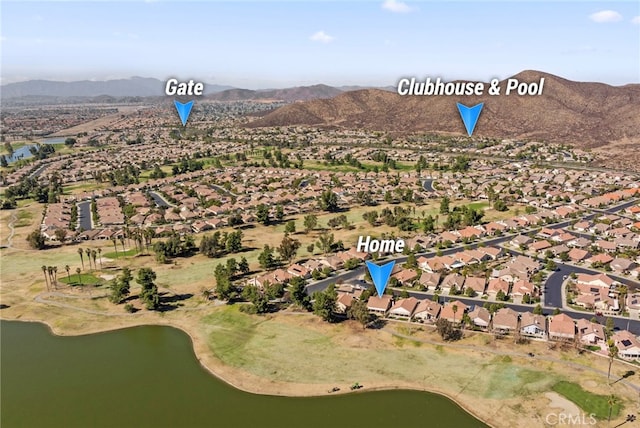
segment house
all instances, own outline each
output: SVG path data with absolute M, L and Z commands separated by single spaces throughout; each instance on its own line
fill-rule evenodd
M 545 251 L 547 249 L 552 247 L 552 246 L 549 242 L 545 240 L 541 240 L 533 243 L 529 246 L 529 249 L 538 253 Z
M 606 337 L 604 329 L 602 325 L 589 321 L 585 319 L 578 319 L 576 324 L 578 336 L 579 340 L 583 343 L 589 345 L 598 345 L 602 343 L 606 343 Z
M 599 273 L 601 274 L 578 274 L 576 280 L 577 284 L 582 284 L 608 289 L 610 288 L 614 281 L 605 274 Z
M 480 295 L 484 294 L 484 292 L 486 285 L 486 279 L 483 277 L 467 277 L 465 280 L 464 285 L 466 289 L 472 289 L 476 293 Z
M 372 313 L 381 316 L 386 316 L 387 312 L 391 306 L 392 301 L 391 296 L 387 295 L 381 296 L 371 296 L 368 300 L 367 305 L 367 309 Z
M 537 315 L 530 312 L 525 312 L 521 314 L 520 327 L 520 333 L 524 336 L 532 337 L 537 338 L 544 338 L 546 334 L 546 318 L 542 315 Z
M 636 293 L 631 293 L 627 295 L 626 302 L 626 307 L 629 309 L 640 310 L 640 292 L 634 292 Z
M 439 285 L 441 277 L 440 273 L 433 273 L 423 272 L 419 279 L 419 284 L 423 285 L 427 289 L 435 289 Z
M 336 301 L 336 313 L 341 314 L 346 314 L 356 297 L 352 294 L 346 293 L 339 293 L 338 297 Z
M 492 324 L 492 330 L 498 333 L 507 334 L 517 330 L 518 326 L 519 313 L 515 311 L 510 308 L 501 308 L 494 314 Z
M 417 279 L 418 275 L 413 269 L 403 269 L 398 272 L 392 275 L 392 277 L 396 278 L 400 284 L 406 285 L 410 285 Z
M 389 317 L 404 319 L 410 319 L 419 303 L 418 299 L 412 297 L 408 297 L 410 298 L 401 299 L 396 302 L 391 308 L 389 312 Z
M 467 310 L 468 306 L 461 302 L 453 300 L 449 300 L 441 309 L 440 318 L 444 319 L 451 322 L 455 324 L 459 324 L 461 322 L 463 315 Z
M 610 266 L 613 271 L 620 273 L 627 273 L 631 271 L 637 265 L 633 261 L 623 258 L 616 258 L 611 261 Z
M 561 313 L 560 314 L 548 317 L 548 334 L 550 340 L 565 341 L 571 341 L 575 340 L 576 330 L 575 324 L 572 318 L 565 314 Z
M 455 287 L 455 289 L 461 291 L 464 285 L 465 277 L 461 275 L 455 273 L 451 273 L 446 276 L 443 280 L 440 286 L 443 293 L 446 294 L 450 294 L 451 290 Z
M 595 264 L 605 265 L 613 261 L 613 257 L 607 254 L 601 253 L 602 254 L 597 254 L 593 256 L 586 260 L 586 262 L 593 266 Z
M 311 270 L 306 267 L 296 263 L 288 267 L 287 272 L 294 276 L 300 277 L 306 279 L 310 278 L 311 274 Z
M 468 315 L 473 325 L 481 329 L 486 330 L 488 327 L 490 322 L 491 316 L 490 312 L 485 308 L 481 306 L 476 306 Z
M 523 246 L 526 247 L 533 242 L 533 239 L 526 235 L 519 235 L 515 237 L 510 241 L 511 245 L 515 247 L 519 247 Z
M 423 322 L 433 322 L 437 319 L 440 314 L 442 306 L 438 303 L 430 300 L 421 300 L 415 309 L 413 316 L 415 320 Z
M 523 280 L 518 280 L 513 284 L 512 289 L 512 293 L 511 293 L 513 297 L 522 298 L 526 295 L 529 295 L 529 297 L 534 297 L 535 293 L 535 285 L 529 281 Z
M 618 349 L 618 357 L 625 360 L 635 360 L 640 361 L 640 341 L 630 332 L 626 330 L 622 330 L 613 334 L 612 339 L 615 345 Z
M 588 251 L 578 248 L 572 248 L 568 253 L 569 260 L 570 260 L 575 263 L 581 262 L 588 258 L 590 255 Z
M 489 281 L 487 288 L 486 293 L 491 298 L 495 300 L 498 294 L 501 290 L 506 297 L 509 293 L 509 283 L 504 280 L 505 279 L 499 278 L 494 278 Z

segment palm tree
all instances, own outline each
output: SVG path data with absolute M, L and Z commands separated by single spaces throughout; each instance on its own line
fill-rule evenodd
M 611 369 L 614 358 L 617 354 L 618 353 L 618 349 L 615 345 L 614 341 L 611 339 L 609 339 L 608 344 L 608 355 L 609 359 L 608 374 L 608 384 L 610 381 L 610 377 Z
M 67 273 L 68 277 L 68 281 L 70 285 L 71 282 L 70 277 L 70 267 L 69 265 L 65 265 L 65 269 Z
M 52 269 L 54 276 L 54 285 L 56 289 L 57 287 L 57 270 L 58 270 L 57 266 L 54 266 Z
M 110 239 L 112 242 L 113 243 L 116 255 L 116 260 L 118 257 L 118 253 L 116 241 L 116 238 L 112 236 Z
M 613 394 L 609 396 L 607 402 L 609 406 L 608 421 L 610 427 L 610 424 L 612 413 L 613 408 L 617 402 L 617 397 Z
M 53 267 L 51 266 L 47 266 L 47 271 L 49 278 L 50 283 L 53 287 Z
M 45 278 L 46 288 L 47 286 L 47 291 L 49 291 L 49 283 L 47 277 L 47 266 L 43 265 L 42 264 L 41 268 L 43 272 Z
M 456 319 L 456 314 L 458 310 L 458 306 L 455 304 L 452 305 L 452 309 L 454 316 L 454 321 L 453 323 L 455 327 Z
M 211 290 L 203 287 L 201 290 L 201 294 L 203 298 L 205 301 L 209 301 L 212 295 Z
M 90 267 L 90 271 L 92 269 L 91 266 L 91 251 L 88 247 L 85 251 L 85 253 L 88 259 Z
M 84 250 L 83 252 L 82 248 L 78 248 L 78 251 L 77 251 L 80 256 L 82 265 L 82 269 L 84 270 L 84 265 L 83 258 Z
M 101 269 L 103 269 L 102 264 L 101 254 L 102 252 L 101 248 L 99 248 L 98 247 L 97 252 L 100 257 L 99 260 L 101 265 Z
M 92 249 L 91 252 L 91 257 L 93 261 L 94 268 L 97 269 L 96 261 L 97 255 L 97 251 Z
M 81 286 L 81 283 L 82 285 L 81 278 L 80 274 L 81 270 L 80 268 L 76 268 L 76 273 L 78 277 L 78 282 Z
M 119 239 L 119 240 L 121 244 L 123 253 L 125 252 L 125 248 L 124 244 L 125 240 L 124 237 L 120 236 Z

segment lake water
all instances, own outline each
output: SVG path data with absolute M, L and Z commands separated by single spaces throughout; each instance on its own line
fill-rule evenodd
M 44 324 L 0 321 L 1 347 L 0 359 L 1 365 L 0 425 L 4 428 L 19 427 L 331 427 L 487 427 L 447 398 L 439 395 L 414 391 L 383 391 L 311 398 L 292 398 L 255 395 L 236 390 L 212 376 L 197 362 L 189 337 L 180 330 L 157 326 L 136 327 L 107 333 L 75 337 L 53 336 Z
M 8 163 L 14 162 L 20 159 L 27 159 L 33 156 L 29 149 L 31 147 L 35 147 L 35 144 L 29 144 L 15 149 L 13 155 L 10 157 L 6 155 Z M 44 138 L 41 142 L 41 144 L 63 144 L 66 138 L 62 137 L 53 137 L 51 138 Z

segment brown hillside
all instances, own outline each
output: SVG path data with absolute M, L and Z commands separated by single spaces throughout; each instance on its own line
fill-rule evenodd
M 546 77 L 543 96 L 491 96 L 487 95 L 479 96 L 401 96 L 395 93 L 376 89 L 367 89 L 343 93 L 331 99 L 320 99 L 284 106 L 252 122 L 247 126 L 255 127 L 299 125 L 327 126 L 397 132 L 426 132 L 466 134 L 456 106 L 456 102 L 471 106 L 481 102 L 485 104 L 473 135 L 489 137 L 537 139 L 552 142 L 569 143 L 584 147 L 595 147 L 622 140 L 640 142 L 640 85 L 635 84 L 618 87 L 597 83 L 570 81 L 553 75 L 535 71 L 524 71 L 515 76 L 521 81 L 538 81 L 540 77 Z

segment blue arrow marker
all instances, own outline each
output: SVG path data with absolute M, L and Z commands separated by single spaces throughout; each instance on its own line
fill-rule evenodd
M 468 107 L 462 104 L 458 103 L 457 104 L 458 109 L 468 134 L 468 136 L 471 136 L 473 132 L 477 122 L 478 118 L 483 107 L 483 103 L 478 104 L 472 107 Z
M 194 101 L 190 101 L 184 104 L 174 99 L 174 103 L 177 110 L 183 126 L 185 126 L 189 116 L 194 103 Z
M 385 290 L 395 263 L 395 261 L 392 261 L 382 266 L 379 266 L 371 262 L 367 261 L 366 264 L 379 296 L 382 296 Z

